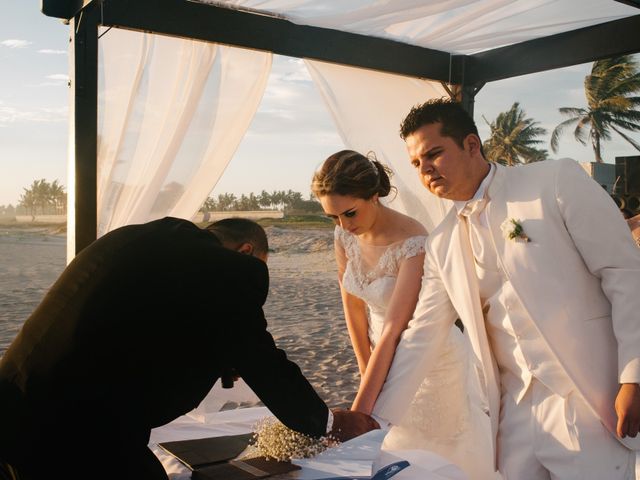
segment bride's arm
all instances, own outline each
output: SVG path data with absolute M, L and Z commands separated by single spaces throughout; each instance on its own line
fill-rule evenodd
M 346 264 L 346 255 L 342 246 L 337 240 L 335 246 L 335 250 L 342 301 L 346 324 L 358 365 L 361 377 L 363 376 L 371 355 L 371 347 L 368 335 L 368 320 L 366 308 L 366 304 L 359 298 L 348 293 L 342 286 L 342 280 Z
M 368 335 L 368 321 L 366 309 L 366 305 L 361 299 L 349 294 L 340 284 L 344 313 L 348 331 L 354 351 L 361 377 L 364 375 L 371 356 L 371 347 Z
M 402 263 L 399 270 L 397 279 L 387 311 L 381 336 L 370 358 L 358 392 L 351 409 L 369 414 L 372 412 L 377 398 L 383 386 L 392 362 L 401 334 L 406 328 L 414 312 L 418 299 L 423 271 L 424 253 L 405 259 Z

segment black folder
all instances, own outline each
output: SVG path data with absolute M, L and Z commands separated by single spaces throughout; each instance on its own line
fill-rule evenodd
M 243 435 L 224 436 L 160 443 L 159 446 L 191 469 L 193 480 L 250 480 L 267 477 L 300 469 L 300 467 L 287 462 L 280 462 L 262 457 L 239 460 L 234 460 L 249 444 L 254 434 L 241 434 Z
M 253 435 L 251 434 L 243 434 L 239 435 L 224 436 L 167 442 L 161 443 L 158 445 L 170 454 L 174 456 L 192 470 L 213 464 L 225 462 L 235 458 L 247 448 Z
M 233 460 L 227 463 L 222 463 L 213 465 L 196 470 L 192 476 L 192 480 L 252 480 L 285 473 L 302 468 L 289 462 L 281 462 L 271 459 L 267 459 L 263 457 L 257 457 L 244 460 Z

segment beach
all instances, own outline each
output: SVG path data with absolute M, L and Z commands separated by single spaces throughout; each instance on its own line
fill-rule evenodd
M 2 271 L 0 278 L 0 356 L 4 352 L 21 327 L 23 323 L 39 303 L 48 289 L 55 281 L 65 266 L 66 240 L 64 235 L 55 234 L 55 229 L 44 226 L 12 226 L 8 227 L 0 227 L 0 267 Z
M 353 399 L 359 382 L 357 367 L 344 322 L 333 251 L 333 230 L 329 228 L 286 228 L 266 226 L 271 251 L 268 262 L 270 274 L 270 292 L 264 308 L 270 331 L 279 347 L 286 351 L 289 358 L 298 364 L 318 393 L 329 405 L 347 407 Z M 65 267 L 66 237 L 50 227 L 0 227 L 0 263 L 3 273 L 0 279 L 0 356 L 4 352 L 24 322 Z

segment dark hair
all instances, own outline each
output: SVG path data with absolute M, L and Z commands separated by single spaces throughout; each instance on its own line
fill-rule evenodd
M 227 218 L 215 222 L 204 228 L 213 233 L 222 243 L 235 244 L 249 243 L 253 246 L 255 254 L 262 255 L 268 254 L 268 242 L 266 234 L 262 226 L 254 221 L 244 218 Z
M 459 147 L 463 148 L 464 139 L 470 134 L 474 134 L 479 137 L 477 128 L 473 119 L 462 107 L 459 103 L 446 98 L 430 99 L 422 104 L 414 106 L 402 122 L 400 126 L 400 136 L 404 140 L 423 126 L 438 123 L 442 124 L 440 134 L 453 139 Z
M 352 150 L 342 150 L 328 157 L 313 177 L 311 188 L 313 194 L 317 197 L 333 194 L 352 196 L 357 198 L 368 199 L 377 194 L 381 197 L 387 196 L 393 188 L 390 181 L 391 170 L 375 159 L 375 155 L 371 152 L 366 156 Z

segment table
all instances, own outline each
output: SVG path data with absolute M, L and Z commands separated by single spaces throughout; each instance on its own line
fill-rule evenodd
M 412 465 L 395 476 L 393 480 L 467 480 L 465 474 L 457 467 L 442 457 L 434 453 L 422 450 L 385 451 L 380 449 L 386 432 L 382 430 L 375 430 L 326 451 L 311 459 L 294 460 L 294 462 L 302 467 L 301 470 L 271 478 L 281 480 L 313 480 L 340 475 L 345 476 L 368 476 L 382 467 L 402 459 L 408 460 Z M 251 432 L 256 422 L 264 417 L 272 415 L 266 407 L 254 407 L 218 412 L 210 412 L 203 416 L 201 412 L 183 416 L 166 425 L 151 431 L 150 447 L 162 463 L 171 480 L 188 480 L 191 476 L 190 471 L 176 459 L 156 445 L 162 442 L 246 433 Z

